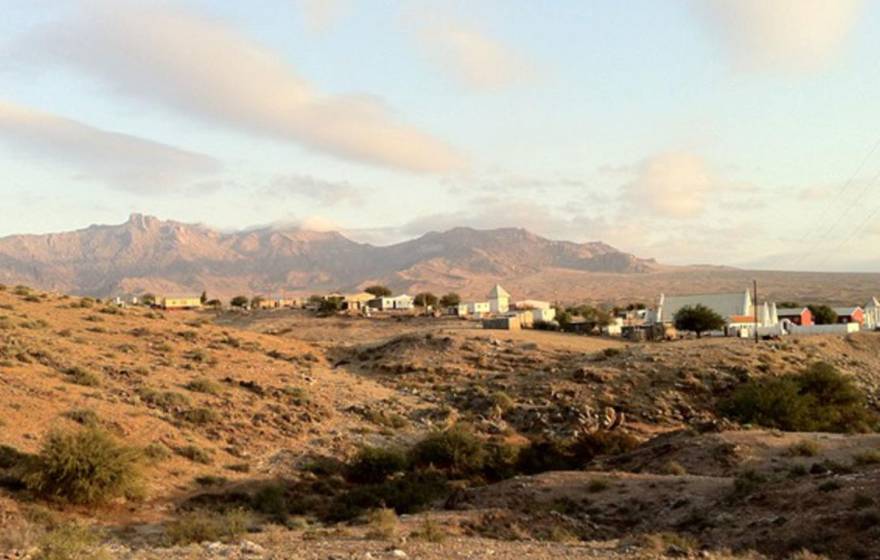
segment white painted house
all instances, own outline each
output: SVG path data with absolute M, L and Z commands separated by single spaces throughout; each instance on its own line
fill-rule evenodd
M 865 328 L 868 330 L 875 330 L 880 329 L 880 302 L 876 297 L 872 297 L 870 301 L 864 306 L 865 322 Z
M 504 288 L 497 284 L 496 284 L 490 292 L 488 296 L 491 313 L 506 313 L 510 307 L 510 295 Z
M 755 309 L 750 292 L 746 290 L 742 292 L 692 295 L 682 296 L 666 296 L 661 294 L 657 307 L 651 315 L 652 322 L 659 324 L 669 324 L 674 322 L 675 316 L 682 308 L 702 305 L 712 310 L 725 319 L 729 332 L 744 335 L 755 326 Z M 757 309 L 759 330 L 775 328 L 779 323 L 778 312 L 775 303 L 764 302 Z
M 414 306 L 414 297 L 404 294 L 403 295 L 395 296 L 379 297 L 374 299 L 369 302 L 369 306 L 382 311 L 397 310 L 411 310 Z

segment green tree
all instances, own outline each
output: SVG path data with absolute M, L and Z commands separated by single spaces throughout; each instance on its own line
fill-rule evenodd
M 838 322 L 838 315 L 833 309 L 826 305 L 809 305 L 808 308 L 812 313 L 815 323 L 819 325 L 834 324 Z
M 146 293 L 141 296 L 140 300 L 144 305 L 149 306 L 155 305 L 156 301 L 156 296 L 151 293 Z
M 389 297 L 392 295 L 392 291 L 387 287 L 383 285 L 374 285 L 367 287 L 364 291 L 377 297 Z
M 207 292 L 203 290 L 203 291 L 200 297 L 200 301 L 204 306 L 208 301 L 208 299 Z
M 247 307 L 249 301 L 248 297 L 243 295 L 233 297 L 230 301 L 230 304 L 232 307 L 243 308 Z
M 335 313 L 341 310 L 343 298 L 337 297 L 328 297 L 322 299 L 319 305 L 318 312 L 321 314 L 330 314 Z
M 432 307 L 437 305 L 438 300 L 437 296 L 432 293 L 428 292 L 424 292 L 416 295 L 414 299 L 414 304 L 423 308 Z
M 439 303 L 441 307 L 453 307 L 457 306 L 461 303 L 461 299 L 458 293 L 451 292 L 446 294 L 441 297 Z
M 680 330 L 696 332 L 698 338 L 700 338 L 704 332 L 722 329 L 726 323 L 723 317 L 711 309 L 701 304 L 693 306 L 687 306 L 679 310 L 675 315 L 674 319 L 675 327 Z

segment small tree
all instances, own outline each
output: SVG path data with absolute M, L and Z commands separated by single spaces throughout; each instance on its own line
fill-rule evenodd
M 322 314 L 330 314 L 338 312 L 341 308 L 343 299 L 338 297 L 328 297 L 322 299 L 319 305 L 318 311 Z
M 233 297 L 230 301 L 230 304 L 232 307 L 243 308 L 247 307 L 249 301 L 248 297 L 243 295 Z
M 701 304 L 693 306 L 687 306 L 679 310 L 674 316 L 675 327 L 680 330 L 696 332 L 697 338 L 700 338 L 704 332 L 722 329 L 726 323 L 723 317 L 711 309 Z
M 203 291 L 200 297 L 200 301 L 202 305 L 205 305 L 208 301 L 208 299 L 207 292 L 203 290 Z
M 838 322 L 838 315 L 833 309 L 826 305 L 809 305 L 808 308 L 812 313 L 815 323 L 819 325 L 834 324 Z
M 417 294 L 414 299 L 414 304 L 421 307 L 426 308 L 436 306 L 438 300 L 437 296 L 430 292 L 426 292 Z
M 147 306 L 151 306 L 155 305 L 156 301 L 156 296 L 151 293 L 146 293 L 141 296 L 140 300 L 142 304 Z
M 458 293 L 451 292 L 442 296 L 439 301 L 440 306 L 445 308 L 458 306 L 462 302 Z
M 251 300 L 250 304 L 252 309 L 256 309 L 260 307 L 262 303 L 262 302 L 266 299 L 261 296 L 254 296 Z
M 393 294 L 391 290 L 385 286 L 381 285 L 374 285 L 367 287 L 364 291 L 377 297 L 389 297 Z

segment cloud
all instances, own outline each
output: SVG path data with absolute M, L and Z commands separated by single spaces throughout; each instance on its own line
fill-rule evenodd
M 651 157 L 636 168 L 636 177 L 623 188 L 623 201 L 630 211 L 649 213 L 661 218 L 680 219 L 695 218 L 704 212 L 709 194 L 717 185 L 717 181 L 713 176 L 706 163 L 698 156 L 683 152 L 671 152 Z
M 272 198 L 292 195 L 309 198 L 325 206 L 331 206 L 346 203 L 358 204 L 364 202 L 360 190 L 346 181 L 337 182 L 317 178 L 307 174 L 289 174 L 274 178 L 269 186 L 262 193 Z
M 419 31 L 419 37 L 430 59 L 465 86 L 477 90 L 488 90 L 504 88 L 528 79 L 535 72 L 530 64 L 506 45 L 476 29 L 461 23 L 449 22 L 424 26 Z
M 327 30 L 340 20 L 348 11 L 349 7 L 349 0 L 299 0 L 299 4 L 306 24 L 311 31 L 319 33 Z
M 21 49 L 73 67 L 100 79 L 117 92 L 225 126 L 294 143 L 307 148 L 346 159 L 417 172 L 443 173 L 460 169 L 465 165 L 462 157 L 442 141 L 398 121 L 379 100 L 366 96 L 324 95 L 303 79 L 279 56 L 218 21 L 210 20 L 162 2 L 160 6 L 135 1 L 83 0 L 80 15 L 27 38 Z
M 696 13 L 707 22 L 713 35 L 721 38 L 733 57 L 737 66 L 752 70 L 763 70 L 767 69 L 805 71 L 816 70 L 829 62 L 839 50 L 859 18 L 864 4 L 864 0 L 691 0 Z
M 219 172 L 221 165 L 217 160 L 205 155 L 188 151 L 150 140 L 126 134 L 102 130 L 83 123 L 6 102 L 0 100 L 0 139 L 13 149 L 29 156 L 55 163 L 59 162 L 73 167 L 82 177 L 97 179 L 116 189 L 145 194 L 174 187 L 189 179 L 200 178 Z

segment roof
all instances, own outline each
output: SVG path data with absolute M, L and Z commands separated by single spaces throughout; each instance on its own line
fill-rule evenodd
M 866 304 L 865 308 L 875 308 L 880 307 L 880 302 L 876 297 L 872 297 L 870 301 Z
M 489 292 L 488 299 L 495 299 L 510 298 L 510 294 L 502 287 L 498 284 L 496 284 L 493 289 Z
M 690 306 L 702 305 L 711 309 L 723 317 L 750 315 L 751 299 L 748 291 L 733 293 L 724 293 L 677 296 L 661 296 L 662 315 L 661 319 L 665 321 L 671 321 L 677 312 L 683 308 Z
M 552 306 L 549 302 L 538 300 L 524 300 L 515 302 L 515 306 L 518 308 L 524 308 L 526 307 L 534 309 L 548 309 Z
M 729 323 L 734 324 L 739 324 L 746 323 L 755 324 L 755 317 L 752 315 L 733 315 L 729 317 Z
M 809 311 L 809 309 L 805 307 L 800 308 L 777 308 L 777 316 L 782 317 L 798 316 L 802 315 L 804 311 Z
M 849 307 L 839 307 L 833 308 L 834 312 L 839 316 L 849 316 L 853 315 L 856 311 L 860 311 L 863 309 L 858 306 L 851 306 Z

